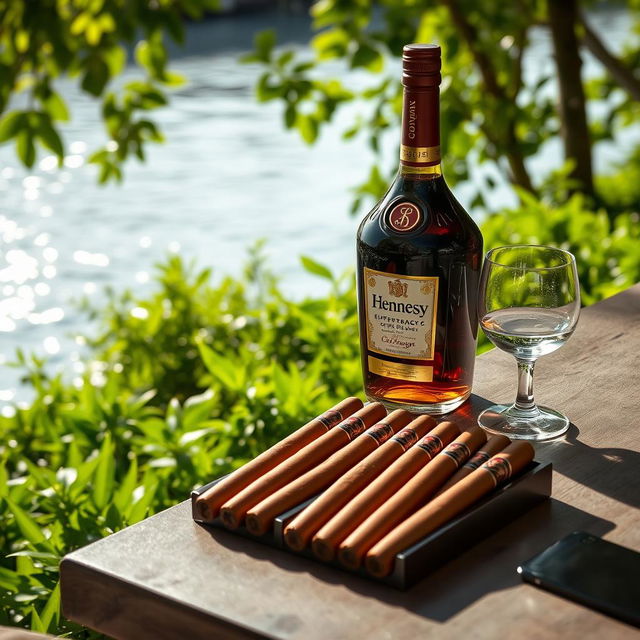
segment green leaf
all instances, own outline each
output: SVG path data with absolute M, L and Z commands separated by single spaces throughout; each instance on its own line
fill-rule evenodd
M 200 339 L 196 342 L 203 361 L 208 371 L 224 386 L 232 390 L 240 390 L 244 383 L 239 374 L 240 370 L 238 365 L 213 350 Z
M 111 440 L 111 435 L 107 433 L 101 448 L 94 477 L 93 488 L 93 498 L 94 502 L 98 508 L 103 509 L 108 503 L 111 497 L 114 482 L 115 466 L 115 461 L 113 455 L 113 448 Z
M 5 499 L 10 511 L 13 515 L 17 525 L 25 539 L 33 545 L 43 544 L 49 547 L 49 544 L 42 530 L 34 521 L 32 517 L 15 504 L 10 498 L 6 497 Z
M 103 59 L 93 56 L 88 59 L 85 73 L 81 82 L 82 89 L 92 95 L 97 97 L 102 94 L 109 80 L 110 74 L 109 68 Z
M 296 120 L 296 127 L 299 131 L 304 141 L 311 145 L 316 140 L 318 133 L 318 124 L 315 118 L 309 115 L 298 113 Z
M 3 143 L 15 137 L 19 131 L 23 129 L 27 123 L 25 113 L 20 111 L 12 111 L 3 116 L 0 120 L 0 143 Z
M 276 35 L 275 30 L 271 29 L 260 31 L 255 37 L 254 42 L 255 52 L 258 59 L 266 63 L 270 61 L 272 52 L 276 42 Z
M 55 632 L 59 623 L 61 603 L 60 592 L 60 583 L 58 580 L 44 608 L 41 612 L 40 619 L 43 628 L 42 632 Z
M 137 459 L 133 458 L 130 463 L 128 471 L 116 491 L 113 498 L 113 502 L 122 514 L 127 506 L 132 500 L 132 495 L 134 490 L 137 485 L 138 475 L 138 468 Z
M 379 52 L 368 44 L 362 43 L 355 52 L 351 58 L 351 68 L 357 68 L 361 67 L 376 73 L 381 72 L 384 66 L 384 59 Z
M 40 633 L 46 632 L 46 628 L 43 623 L 34 606 L 31 606 L 31 630 L 37 632 L 42 632 Z
M 36 154 L 32 129 L 27 128 L 25 129 L 21 129 L 16 136 L 16 151 L 22 163 L 29 168 L 32 167 L 35 162 Z
M 330 281 L 334 282 L 334 277 L 329 268 L 317 262 L 311 258 L 307 256 L 301 256 L 300 259 L 303 266 L 306 271 L 313 274 L 317 275 Z
M 69 111 L 65 101 L 60 95 L 60 94 L 54 91 L 50 91 L 49 95 L 43 100 L 43 104 L 50 116 L 52 120 L 61 121 L 65 122 L 69 120 Z
M 62 158 L 64 154 L 63 144 L 59 134 L 53 126 L 51 122 L 50 118 L 42 116 L 39 120 L 36 132 L 37 137 L 42 143 L 46 147 L 54 153 L 60 158 Z

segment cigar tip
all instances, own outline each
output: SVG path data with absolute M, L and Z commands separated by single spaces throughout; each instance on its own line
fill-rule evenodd
M 255 536 L 260 536 L 267 532 L 268 524 L 255 514 L 253 513 L 248 513 L 245 519 L 244 523 L 247 528 L 247 531 Z
M 389 572 L 383 565 L 383 564 L 378 558 L 374 557 L 367 557 L 365 561 L 365 567 L 368 572 L 372 575 L 376 577 L 382 577 L 386 576 Z
M 202 501 L 196 501 L 196 510 L 201 519 L 205 521 L 210 521 L 214 519 L 212 516 L 212 512 L 209 506 L 206 502 Z
M 286 529 L 284 535 L 286 544 L 291 548 L 296 551 L 301 551 L 304 547 L 304 542 L 302 538 L 298 532 L 294 529 Z
M 338 558 L 341 564 L 351 569 L 358 569 L 361 563 L 360 558 L 353 550 L 348 548 L 344 548 L 339 550 Z
M 260 520 L 256 515 L 252 514 L 247 514 L 245 521 L 246 528 L 251 534 L 256 535 L 260 535 L 264 534 L 266 530 L 263 526 Z
M 222 509 L 221 512 L 221 519 L 223 523 L 226 527 L 230 529 L 234 529 L 238 528 L 239 524 L 238 520 L 232 512 Z
M 328 562 L 334 559 L 334 551 L 332 547 L 321 540 L 313 540 L 312 545 L 312 550 L 315 556 L 324 561 Z

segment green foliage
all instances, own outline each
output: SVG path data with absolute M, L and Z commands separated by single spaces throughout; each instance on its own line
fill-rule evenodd
M 65 553 L 96 540 L 185 499 L 191 489 L 242 464 L 341 397 L 357 392 L 361 386 L 353 273 L 337 278 L 325 267 L 306 257 L 303 265 L 330 284 L 330 294 L 295 302 L 285 296 L 255 251 L 242 280 L 224 279 L 212 286 L 209 271 L 196 272 L 174 257 L 160 267 L 157 291 L 143 301 L 129 294 L 113 295 L 108 308 L 100 313 L 105 333 L 94 342 L 95 359 L 88 363 L 81 388 L 45 374 L 41 363 L 21 357 L 36 396 L 29 408 L 17 408 L 14 418 L 0 417 L 0 518 L 0 624 L 12 624 L 55 633 L 71 633 L 76 638 L 91 636 L 59 615 L 58 562 Z
M 397 163 L 380 156 L 380 138 L 397 127 L 401 118 L 401 86 L 396 66 L 386 63 L 401 56 L 403 44 L 413 42 L 438 42 L 443 50 L 443 82 L 441 88 L 441 137 L 446 174 L 451 183 L 468 180 L 478 164 L 490 164 L 516 187 L 539 195 L 555 181 L 556 174 L 532 176 L 525 161 L 539 153 L 546 142 L 560 135 L 561 127 L 571 132 L 572 122 L 561 122 L 562 116 L 549 89 L 581 69 L 560 70 L 557 56 L 550 58 L 549 65 L 540 65 L 533 85 L 524 83 L 523 60 L 531 43 L 532 28 L 550 30 L 551 21 L 546 2 L 527 0 L 508 3 L 485 0 L 444 0 L 438 4 L 388 0 L 379 4 L 369 0 L 321 0 L 310 7 L 316 33 L 311 41 L 313 57 L 290 50 L 274 54 L 274 32 L 256 37 L 256 53 L 245 59 L 263 64 L 265 70 L 256 87 L 259 100 L 281 100 L 286 127 L 295 127 L 306 142 L 313 142 L 342 104 L 357 101 L 357 115 L 344 134 L 345 139 L 365 138 L 374 154 L 374 165 L 364 183 L 357 188 L 354 212 L 365 198 L 375 201 L 381 196 L 389 179 L 389 169 Z M 599 141 L 611 140 L 638 120 L 638 103 L 629 87 L 619 85 L 617 72 L 624 68 L 636 93 L 640 93 L 640 83 L 632 76 L 640 58 L 637 3 L 630 0 L 617 9 L 626 11 L 635 26 L 620 56 L 611 55 L 600 76 L 583 81 L 590 118 L 591 156 L 600 153 Z M 335 69 L 336 60 L 369 73 L 372 81 L 365 90 L 352 91 L 338 80 L 318 81 L 328 63 Z M 475 177 L 472 183 L 476 190 L 472 205 L 491 210 L 493 179 Z M 576 17 L 575 29 L 583 58 L 588 47 L 583 39 L 586 20 L 584 13 L 591 3 L 584 1 Z M 591 164 L 591 157 L 566 157 L 565 175 L 574 172 L 578 165 Z M 593 195 L 591 186 L 574 182 L 569 188 Z M 597 196 L 606 197 L 606 188 L 597 180 Z M 638 153 L 633 152 L 630 159 L 638 165 Z
M 166 42 L 184 43 L 184 20 L 201 18 L 205 11 L 218 9 L 218 0 L 179 0 L 151 2 L 144 0 L 100 0 L 96 2 L 47 0 L 13 0 L 0 4 L 0 143 L 14 142 L 18 159 L 29 168 L 35 164 L 38 145 L 55 154 L 61 163 L 64 155 L 64 144 L 59 132 L 59 123 L 69 121 L 70 115 L 68 107 L 56 84 L 62 76 L 75 78 L 83 92 L 101 100 L 108 143 L 90 157 L 99 167 L 99 180 L 122 179 L 121 166 L 132 153 L 143 161 L 146 142 L 162 142 L 162 135 L 144 113 L 166 104 L 165 89 L 181 83 L 181 78 L 168 70 Z M 128 58 L 128 49 L 135 44 L 135 62 L 144 74 L 143 79 L 127 83 L 119 90 L 112 90 L 113 81 L 123 70 Z

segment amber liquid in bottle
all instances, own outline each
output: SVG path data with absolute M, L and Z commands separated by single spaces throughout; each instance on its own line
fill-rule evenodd
M 364 219 L 359 227 L 357 241 L 357 273 L 362 363 L 366 396 L 371 400 L 382 402 L 390 408 L 402 408 L 421 413 L 442 414 L 454 410 L 471 394 L 477 335 L 477 290 L 482 257 L 482 237 L 478 228 L 447 187 L 440 168 L 439 121 L 440 48 L 433 45 L 409 45 L 404 49 L 403 64 L 404 97 L 401 164 L 396 178 L 383 198 Z

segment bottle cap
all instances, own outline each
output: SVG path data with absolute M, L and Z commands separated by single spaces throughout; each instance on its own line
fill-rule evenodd
M 433 44 L 427 44 L 415 43 L 406 45 L 403 47 L 403 66 L 402 83 L 405 87 L 416 88 L 423 88 L 438 87 L 441 81 L 441 50 L 440 46 Z

